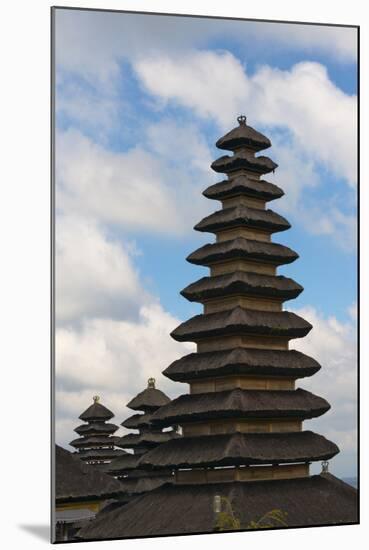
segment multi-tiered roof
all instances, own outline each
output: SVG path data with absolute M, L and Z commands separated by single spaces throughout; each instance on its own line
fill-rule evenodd
M 278 166 L 267 157 L 255 154 L 272 145 L 267 138 L 246 124 L 246 117 L 240 116 L 237 127 L 217 141 L 218 148 L 233 151 L 212 163 L 213 170 L 226 174 L 228 179 L 206 188 L 204 196 L 222 202 L 222 208 L 195 225 L 196 231 L 215 233 L 216 241 L 201 247 L 187 258 L 189 262 L 210 268 L 210 274 L 185 288 L 181 294 L 189 300 L 203 304 L 204 312 L 183 323 L 172 332 L 172 337 L 179 342 L 195 342 L 198 350 L 172 363 L 164 372 L 169 379 L 189 384 L 190 391 L 160 408 L 151 418 L 152 424 L 161 428 L 175 424 L 182 426 L 183 437 L 168 442 L 146 453 L 139 464 L 154 471 L 171 467 L 176 473 L 176 485 L 162 487 L 133 502 L 117 516 L 98 518 L 80 534 L 85 538 L 204 532 L 214 530 L 213 502 L 215 495 L 227 497 L 243 527 L 278 507 L 286 513 L 288 526 L 357 522 L 357 497 L 354 489 L 327 473 L 311 476 L 309 470 L 310 462 L 329 460 L 339 452 L 338 447 L 323 436 L 303 428 L 303 421 L 323 415 L 330 407 L 326 400 L 296 386 L 296 380 L 316 374 L 321 367 L 313 358 L 289 348 L 289 340 L 305 337 L 313 327 L 296 313 L 283 310 L 283 303 L 298 296 L 304 289 L 294 280 L 277 274 L 277 267 L 298 259 L 298 254 L 289 248 L 271 241 L 271 235 L 290 229 L 288 220 L 266 207 L 266 203 L 282 197 L 283 192 L 279 187 L 262 179 L 263 175 L 273 171 Z
M 81 459 L 87 463 L 102 467 L 109 463 L 113 458 L 124 455 L 124 451 L 115 447 L 119 438 L 113 435 L 118 429 L 118 425 L 107 422 L 115 416 L 112 412 L 99 402 L 99 396 L 93 396 L 93 404 L 88 407 L 79 417 L 84 423 L 73 430 L 78 433 L 80 437 L 70 442 L 70 445 L 76 448 L 78 454 Z
M 244 117 L 239 117 L 239 126 L 217 141 L 217 147 L 235 152 L 232 156 L 223 156 L 211 164 L 215 171 L 226 173 L 229 179 L 211 186 L 203 194 L 209 198 L 221 201 L 223 207 L 194 226 L 196 230 L 215 233 L 217 242 L 202 247 L 189 256 L 189 262 L 210 267 L 210 274 L 185 288 L 181 293 L 186 299 L 203 304 L 204 312 L 183 323 L 173 331 L 172 337 L 179 342 L 191 341 L 197 343 L 197 351 L 175 362 L 163 372 L 173 380 L 190 383 L 190 391 L 163 408 L 152 417 L 158 427 L 176 423 L 182 425 L 184 437 L 145 456 L 144 462 L 154 468 L 170 466 L 177 469 L 178 479 L 269 479 L 308 476 L 310 461 L 330 459 L 339 449 L 323 437 L 302 428 L 303 420 L 320 416 L 329 409 L 329 404 L 322 398 L 302 389 L 295 389 L 296 379 L 314 374 L 321 367 L 315 360 L 299 352 L 288 349 L 290 339 L 304 337 L 312 328 L 309 323 L 294 313 L 283 310 L 283 303 L 298 296 L 304 289 L 292 279 L 276 274 L 277 266 L 296 260 L 297 254 L 285 246 L 271 242 L 271 235 L 289 229 L 290 225 L 286 219 L 266 207 L 266 203 L 282 196 L 284 192 L 275 185 L 259 179 L 261 175 L 272 171 L 278 166 L 268 158 L 254 154 L 270 146 L 270 141 L 247 125 Z M 234 466 L 226 471 L 200 469 L 215 466 Z M 179 472 L 180 468 L 191 468 L 197 471 Z
M 147 388 L 131 400 L 127 405 L 131 410 L 139 411 L 122 422 L 122 426 L 128 429 L 138 430 L 138 433 L 130 433 L 117 439 L 116 445 L 124 449 L 132 449 L 134 453 L 127 453 L 113 460 L 107 469 L 108 473 L 121 480 L 123 488 L 129 496 L 133 496 L 153 489 L 167 482 L 172 481 L 171 471 L 148 472 L 143 469 L 137 469 L 139 463 L 145 453 L 161 444 L 169 441 L 177 436 L 176 432 L 172 430 L 163 432 L 162 428 L 152 427 L 151 422 L 152 414 L 161 407 L 170 403 L 169 397 L 160 390 L 155 387 L 155 378 L 149 378 Z

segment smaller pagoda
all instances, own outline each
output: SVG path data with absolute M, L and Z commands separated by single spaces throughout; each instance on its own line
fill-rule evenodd
M 122 422 L 123 428 L 138 430 L 138 433 L 128 433 L 117 440 L 116 445 L 123 449 L 130 449 L 134 453 L 127 453 L 114 459 L 105 470 L 121 481 L 124 489 L 129 497 L 133 497 L 156 488 L 165 483 L 172 482 L 173 478 L 171 470 L 166 470 L 159 472 L 151 472 L 138 468 L 139 463 L 145 453 L 150 450 L 179 436 L 174 428 L 164 432 L 161 428 L 153 428 L 151 424 L 151 416 L 161 407 L 171 402 L 168 396 L 155 387 L 155 378 L 149 378 L 147 388 L 130 401 L 126 406 L 135 411 L 139 411 Z
M 78 418 L 85 422 L 74 430 L 80 437 L 70 442 L 70 445 L 76 449 L 76 452 L 85 463 L 103 467 L 110 463 L 112 459 L 127 454 L 122 450 L 115 447 L 120 437 L 112 436 L 118 429 L 117 425 L 107 422 L 115 416 L 111 411 L 99 402 L 100 398 L 97 395 L 93 397 L 93 404 L 88 407 Z

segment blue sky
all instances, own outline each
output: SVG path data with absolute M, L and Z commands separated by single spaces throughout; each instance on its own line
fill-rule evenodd
M 279 270 L 305 286 L 303 294 L 284 308 L 298 311 L 315 325 L 313 332 L 299 348 L 320 360 L 323 367 L 315 382 L 302 380 L 300 385 L 318 392 L 332 403 L 332 411 L 314 423 L 314 428 L 336 441 L 343 450 L 332 466 L 339 475 L 355 474 L 355 410 L 356 196 L 356 33 L 355 29 L 78 11 L 56 10 L 57 112 L 57 338 L 58 438 L 63 445 L 73 438 L 74 420 L 88 404 L 91 396 L 98 391 L 121 423 L 127 413 L 124 404 L 145 385 L 145 377 L 154 373 L 160 386 L 172 396 L 187 390 L 160 377 L 160 371 L 190 348 L 170 341 L 169 332 L 182 320 L 200 312 L 200 305 L 187 302 L 178 294 L 183 287 L 206 274 L 206 270 L 186 263 L 186 255 L 213 238 L 193 231 L 193 225 L 220 206 L 204 198 L 200 192 L 220 178 L 210 170 L 210 162 L 222 154 L 214 145 L 217 139 L 236 124 L 237 114 L 246 113 L 250 124 L 270 137 L 274 146 L 266 153 L 280 166 L 269 179 L 284 189 L 287 195 L 268 207 L 284 215 L 292 224 L 291 230 L 276 235 L 273 240 L 288 245 L 301 255 L 298 261 Z

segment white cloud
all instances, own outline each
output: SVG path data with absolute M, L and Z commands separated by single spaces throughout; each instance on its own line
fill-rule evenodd
M 169 55 L 145 56 L 135 62 L 134 67 L 142 82 L 148 91 L 166 101 L 172 100 L 192 109 L 201 117 L 212 117 L 224 127 L 234 124 L 235 116 L 240 110 L 240 106 L 245 104 L 250 92 L 249 80 L 245 77 L 244 69 L 240 61 L 228 52 L 215 53 L 210 51 L 192 51 L 182 56 Z
M 128 243 L 124 245 L 108 238 L 104 233 L 102 229 L 90 220 L 62 215 L 57 217 L 56 228 L 56 313 L 58 322 L 65 323 L 80 321 L 87 317 L 120 317 L 123 310 L 127 317 L 137 317 L 140 304 L 149 297 L 140 284 L 138 275 L 132 263 L 132 246 Z
M 319 63 L 303 62 L 295 65 L 288 72 L 269 67 L 263 67 L 250 79 L 253 85 L 250 99 L 253 107 L 251 111 L 259 123 L 269 125 L 280 125 L 288 127 L 301 149 L 311 154 L 313 158 L 323 162 L 330 171 L 343 178 L 351 185 L 356 183 L 357 142 L 356 113 L 356 97 L 345 94 L 329 78 L 326 68 Z
M 245 112 L 252 115 L 251 124 L 287 128 L 291 133 L 296 146 L 316 161 L 323 162 L 336 176 L 344 177 L 351 186 L 356 180 L 356 98 L 345 94 L 330 80 L 325 67 L 317 63 L 302 62 L 285 71 L 262 66 L 254 75 L 249 76 L 239 60 L 228 52 L 199 51 L 178 55 L 158 55 L 139 59 L 134 66 L 147 91 L 166 101 L 173 101 L 192 109 L 201 117 L 215 119 L 223 129 L 234 126 L 235 113 Z
M 151 125 L 143 137 L 144 146 L 133 148 L 125 152 L 113 152 L 97 144 L 79 132 L 72 130 L 58 133 L 56 162 L 57 200 L 58 209 L 74 216 L 84 216 L 106 224 L 117 224 L 128 230 L 168 233 L 178 233 L 188 230 L 189 223 L 198 221 L 204 208 L 198 200 L 202 189 L 206 186 L 206 180 L 210 181 L 210 155 L 205 142 L 200 133 L 192 126 L 179 127 L 167 121 Z M 178 151 L 172 146 L 175 142 L 182 144 Z
M 291 342 L 291 347 L 299 350 L 315 358 L 322 366 L 321 370 L 310 378 L 306 378 L 297 382 L 299 386 L 325 398 L 331 405 L 331 410 L 320 418 L 306 422 L 305 426 L 321 433 L 338 444 L 342 452 L 335 460 L 336 462 L 344 460 L 348 453 L 356 452 L 356 441 L 357 391 L 357 363 L 356 340 L 356 324 L 351 321 L 345 323 L 338 320 L 333 316 L 327 317 L 319 313 L 314 307 L 309 306 L 294 311 L 312 324 L 314 329 L 304 338 Z
M 121 224 L 127 227 L 166 230 L 168 226 L 177 225 L 175 207 L 172 194 L 166 190 L 162 180 L 166 181 L 166 168 L 150 154 L 139 149 L 133 149 L 126 153 L 114 153 L 96 144 L 78 132 L 72 130 L 58 134 L 56 162 L 57 186 L 57 207 L 71 214 L 88 215 L 103 222 Z
M 78 78 L 68 78 L 68 74 L 61 72 L 57 74 L 56 96 L 55 103 L 57 118 L 62 117 L 80 126 L 94 135 L 96 141 L 106 142 L 108 137 L 117 126 L 122 117 L 122 111 L 129 109 L 122 97 L 118 98 L 116 91 L 104 86 L 97 88 L 83 84 Z
M 319 206 L 308 204 L 310 205 L 301 205 L 298 210 L 299 223 L 302 223 L 309 232 L 316 235 L 326 235 L 331 236 L 337 246 L 346 251 L 355 251 L 357 242 L 357 219 L 355 215 L 346 214 L 342 212 L 336 207 L 328 205 Z
M 178 175 L 182 173 L 187 176 L 202 177 L 201 182 L 207 181 L 211 175 L 209 169 L 212 159 L 207 143 L 203 135 L 195 124 L 188 123 L 184 124 L 174 118 L 164 117 L 160 122 L 148 125 L 145 137 L 145 145 L 155 154 L 165 161 L 167 165 L 178 168 Z M 195 187 L 196 192 L 199 192 L 199 182 L 193 182 L 191 178 L 186 178 L 187 192 L 189 187 Z
M 119 63 L 123 60 L 135 58 L 148 52 L 180 52 L 190 48 L 207 48 L 209 42 L 219 39 L 232 40 L 238 47 L 245 57 L 249 54 L 250 43 L 256 52 L 261 52 L 267 49 L 274 52 L 296 51 L 306 55 L 313 56 L 321 53 L 327 55 L 336 62 L 351 63 L 357 60 L 357 29 L 308 25 L 207 19 L 173 17 L 64 10 L 58 10 L 56 14 L 56 54 L 58 67 L 77 73 L 96 85 L 110 85 L 119 79 Z
M 173 397 L 185 391 L 182 385 L 172 382 L 161 375 L 162 370 L 177 358 L 193 350 L 194 345 L 177 343 L 168 335 L 179 324 L 178 320 L 168 313 L 157 303 L 140 308 L 139 318 L 135 321 L 128 320 L 94 319 L 86 320 L 80 328 L 58 328 L 56 334 L 56 352 L 57 360 L 56 367 L 57 385 L 56 404 L 57 408 L 56 437 L 57 441 L 63 444 L 72 439 L 71 427 L 76 427 L 79 415 L 90 403 L 93 395 L 99 394 L 102 402 L 114 412 L 119 423 L 133 412 L 126 409 L 125 404 L 137 393 L 146 387 L 147 379 L 152 376 L 156 378 L 158 387 Z
M 355 192 L 357 151 L 356 144 L 356 98 L 346 94 L 334 85 L 324 67 L 317 63 L 298 63 L 289 70 L 283 71 L 269 67 L 259 68 L 253 76 L 248 75 L 245 67 L 230 52 L 193 51 L 184 55 L 168 55 L 145 57 L 136 62 L 135 68 L 145 88 L 161 101 L 161 108 L 169 102 L 182 105 L 194 111 L 199 118 L 214 120 L 225 131 L 235 125 L 235 113 L 249 112 L 253 115 L 249 123 L 259 128 L 265 128 L 273 143 L 272 157 L 276 159 L 280 167 L 277 173 L 277 181 L 287 193 L 280 203 L 281 210 L 291 215 L 291 220 L 303 224 L 310 233 L 331 236 L 339 247 L 347 251 L 354 251 L 356 243 L 356 217 L 354 212 L 350 213 L 341 210 L 341 205 L 337 205 L 335 189 L 331 178 L 326 182 L 326 173 L 346 182 L 346 193 L 352 203 Z M 309 198 L 309 190 L 320 185 L 331 185 L 331 197 L 318 204 Z

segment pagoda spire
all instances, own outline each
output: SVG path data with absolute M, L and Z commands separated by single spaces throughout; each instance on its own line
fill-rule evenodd
M 140 411 L 123 421 L 121 425 L 125 428 L 135 430 L 139 433 L 130 433 L 117 439 L 116 445 L 123 449 L 128 449 L 133 451 L 113 460 L 106 470 L 110 474 L 122 481 L 124 489 L 129 496 L 136 496 L 141 493 L 155 488 L 165 483 L 174 481 L 170 470 L 157 473 L 147 472 L 143 469 L 137 469 L 140 461 L 145 453 L 163 443 L 170 441 L 178 436 L 175 430 L 171 430 L 163 432 L 161 428 L 151 426 L 151 415 L 163 406 L 170 403 L 169 397 L 156 387 L 156 379 L 151 377 L 147 380 L 147 388 L 130 400 L 127 407 L 135 411 Z
M 80 437 L 70 442 L 70 445 L 76 448 L 79 457 L 86 463 L 101 467 L 105 467 L 114 458 L 125 454 L 124 451 L 115 448 L 116 443 L 120 438 L 112 435 L 119 429 L 117 425 L 107 422 L 115 416 L 112 412 L 100 403 L 100 396 L 94 394 L 93 403 L 78 417 L 85 422 L 74 430 Z
M 314 359 L 300 352 L 288 349 L 290 340 L 306 336 L 312 327 L 305 319 L 283 308 L 283 303 L 297 297 L 304 289 L 291 278 L 277 274 L 277 266 L 297 260 L 298 255 L 289 248 L 271 241 L 271 235 L 290 229 L 289 221 L 266 207 L 266 203 L 282 197 L 284 192 L 277 186 L 260 178 L 276 168 L 277 164 L 267 157 L 255 154 L 271 146 L 270 140 L 247 124 L 245 115 L 237 118 L 239 125 L 217 141 L 217 148 L 233 151 L 233 155 L 225 155 L 212 162 L 213 171 L 226 173 L 227 179 L 207 188 L 203 193 L 208 199 L 221 201 L 221 209 L 206 217 L 195 226 L 195 230 L 215 234 L 216 241 L 200 248 L 188 257 L 189 262 L 208 267 L 211 274 L 187 286 L 181 293 L 186 299 L 203 304 L 203 313 L 184 322 L 172 332 L 172 337 L 178 342 L 196 342 L 198 351 L 177 360 L 163 372 L 169 379 L 189 383 L 190 392 L 179 397 L 152 415 L 152 424 L 161 427 L 176 424 L 182 425 L 183 436 L 147 453 L 141 462 L 152 468 L 172 467 L 179 483 L 265 479 L 297 478 L 309 476 L 309 463 L 330 459 L 339 451 L 336 445 L 316 433 L 303 429 L 303 421 L 324 414 L 330 407 L 326 400 L 296 386 L 296 380 L 316 373 L 321 367 Z

